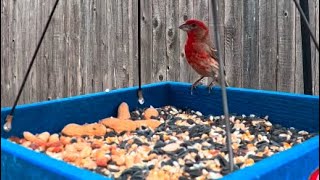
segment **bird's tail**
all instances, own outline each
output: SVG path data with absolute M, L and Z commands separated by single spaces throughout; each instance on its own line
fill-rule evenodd
M 225 68 L 224 71 L 225 83 L 226 87 L 229 87 L 228 79 L 226 73 Z
M 230 86 L 226 78 L 225 82 L 225 86 L 228 87 Z

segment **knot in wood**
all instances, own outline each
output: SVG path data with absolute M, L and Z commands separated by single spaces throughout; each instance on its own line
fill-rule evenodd
M 154 18 L 153 21 L 153 26 L 154 28 L 158 27 L 159 23 L 157 18 Z
M 173 36 L 173 30 L 174 29 L 170 28 L 168 30 L 168 36 L 171 37 Z

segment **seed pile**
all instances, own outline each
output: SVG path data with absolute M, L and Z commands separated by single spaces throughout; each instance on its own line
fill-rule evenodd
M 46 132 L 36 135 L 24 131 L 24 138 L 10 137 L 11 141 L 39 152 L 45 153 L 52 157 L 115 179 L 145 179 L 149 180 L 160 179 L 176 180 L 199 179 L 218 179 L 229 173 L 228 154 L 227 154 L 225 125 L 222 116 L 205 116 L 200 112 L 187 109 L 183 110 L 170 106 L 159 108 L 138 109 L 130 113 L 126 104 L 122 104 L 119 108 L 117 118 L 107 118 L 98 123 L 83 125 L 70 124 L 65 127 L 60 134 L 50 134 Z M 260 118 L 253 115 L 247 116 L 230 116 L 232 145 L 236 169 L 244 168 L 278 152 L 283 151 L 310 138 L 315 135 L 304 131 L 300 131 L 293 128 L 286 128 L 268 121 L 268 117 Z

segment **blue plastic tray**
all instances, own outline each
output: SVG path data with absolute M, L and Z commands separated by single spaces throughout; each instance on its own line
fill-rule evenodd
M 124 101 L 128 103 L 131 108 L 153 106 L 158 107 L 168 105 L 172 105 L 181 108 L 187 107 L 192 109 L 201 111 L 204 115 L 208 114 L 219 115 L 223 114 L 221 100 L 221 88 L 215 87 L 210 95 L 206 88 L 202 86 L 196 89 L 193 95 L 190 95 L 190 84 L 186 83 L 170 82 L 162 82 L 143 86 L 143 93 L 146 103 L 142 106 L 137 101 L 137 87 L 114 90 L 108 93 L 104 92 L 24 105 L 17 106 L 12 126 L 13 126 L 12 132 L 8 133 L 1 131 L 1 178 L 8 179 L 106 179 L 106 177 L 68 164 L 62 161 L 56 160 L 45 155 L 27 149 L 19 145 L 14 144 L 5 139 L 13 135 L 17 136 L 21 135 L 23 131 L 29 131 L 33 133 L 40 133 L 46 131 L 51 133 L 58 132 L 68 123 L 76 123 L 81 124 L 95 122 L 103 118 L 116 115 L 118 105 Z M 288 127 L 293 127 L 313 132 L 319 132 L 319 97 L 267 91 L 236 88 L 227 88 L 229 107 L 230 114 L 254 114 L 260 116 L 268 115 L 272 123 L 278 123 Z M 223 178 L 225 179 L 307 179 L 312 171 L 314 171 L 319 165 L 319 135 L 309 140 L 286 151 L 274 155 L 261 161 L 250 167 L 235 172 Z M 1 126 L 4 125 L 6 116 L 9 112 L 11 108 L 1 108 Z

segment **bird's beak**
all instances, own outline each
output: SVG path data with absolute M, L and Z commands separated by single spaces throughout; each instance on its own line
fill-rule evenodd
M 179 26 L 179 30 L 180 29 L 184 31 L 189 31 L 190 29 L 189 25 L 185 24 L 183 24 Z

